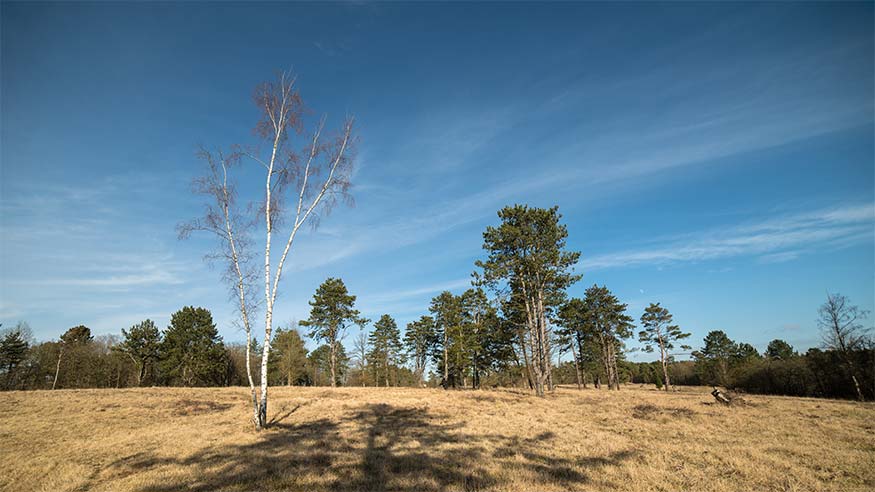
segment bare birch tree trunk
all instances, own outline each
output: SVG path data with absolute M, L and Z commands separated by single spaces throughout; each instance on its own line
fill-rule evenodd
M 61 348 L 59 352 L 58 360 L 56 365 L 56 369 L 53 381 L 52 388 L 50 389 L 55 390 L 56 386 L 58 379 L 60 366 L 63 353 L 63 346 L 61 346 Z
M 302 127 L 303 103 L 294 87 L 295 79 L 282 72 L 277 83 L 265 83 L 256 89 L 255 100 L 263 114 L 255 129 L 255 133 L 270 143 L 269 158 L 265 161 L 255 154 L 237 147 L 228 160 L 220 153 L 221 171 L 210 153 L 204 150 L 200 153 L 210 164 L 210 174 L 196 181 L 198 193 L 209 195 L 217 202 L 222 212 L 209 206 L 206 216 L 180 228 L 180 237 L 185 237 L 193 230 L 205 230 L 221 236 L 225 248 L 223 252 L 230 265 L 246 336 L 246 367 L 253 410 L 253 419 L 257 430 L 267 426 L 268 384 L 268 361 L 271 348 L 273 311 L 285 262 L 299 230 L 316 212 L 326 195 L 330 197 L 322 208 L 330 208 L 338 197 L 348 198 L 352 160 L 347 155 L 352 140 L 353 118 L 347 119 L 339 136 L 328 142 L 319 141 L 325 122 L 324 116 L 316 127 L 305 156 L 298 155 L 287 143 L 290 133 L 299 133 Z M 264 260 L 264 341 L 261 353 L 260 388 L 256 387 L 252 372 L 252 328 L 246 292 L 249 280 L 255 277 L 253 272 L 241 268 L 241 253 L 239 249 L 247 244 L 245 233 L 240 242 L 235 234 L 238 226 L 246 227 L 231 210 L 236 194 L 228 182 L 227 166 L 238 161 L 242 155 L 254 160 L 266 170 L 263 201 L 265 227 Z M 279 215 L 284 188 L 291 183 L 296 183 L 294 217 L 283 251 L 275 268 L 271 264 L 274 217 Z M 332 346 L 332 385 L 336 385 L 336 355 Z M 312 178 L 320 183 L 309 183 Z M 244 254 L 244 262 L 250 257 Z

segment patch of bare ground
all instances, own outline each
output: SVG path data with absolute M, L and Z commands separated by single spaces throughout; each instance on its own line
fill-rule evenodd
M 291 388 L 272 388 L 271 429 L 256 433 L 248 423 L 247 388 L 84 390 L 0 393 L 0 487 L 4 490 L 48 490 L 166 491 L 175 490 L 437 491 L 692 490 L 872 490 L 875 486 L 875 405 L 852 402 L 745 395 L 750 405 L 731 407 L 715 405 L 707 387 L 668 393 L 629 386 L 618 392 L 561 388 L 541 399 L 519 390 L 452 391 L 396 388 Z

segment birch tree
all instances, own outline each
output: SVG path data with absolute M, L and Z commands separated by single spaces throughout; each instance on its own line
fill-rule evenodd
M 89 328 L 83 325 L 80 325 L 69 329 L 60 337 L 57 362 L 51 390 L 56 389 L 59 377 L 61 365 L 65 352 L 69 352 L 73 351 L 75 354 L 75 349 L 80 348 L 91 342 L 93 337 Z
M 290 73 L 282 72 L 275 81 L 262 83 L 255 90 L 253 100 L 262 115 L 254 130 L 261 143 L 253 146 L 235 146 L 230 153 L 201 151 L 201 155 L 209 166 L 205 176 L 195 181 L 195 190 L 209 199 L 205 216 L 180 227 L 181 237 L 200 230 L 213 233 L 220 243 L 216 256 L 226 261 L 232 288 L 249 348 L 252 340 L 254 295 L 252 291 L 257 280 L 264 281 L 263 299 L 258 303 L 264 311 L 264 340 L 261 357 L 260 383 L 257 393 L 248 354 L 247 365 L 255 428 L 261 429 L 267 426 L 268 388 L 268 361 L 271 348 L 274 308 L 278 294 L 284 266 L 299 233 L 305 225 L 313 227 L 339 202 L 351 203 L 350 178 L 353 165 L 353 118 L 348 116 L 339 131 L 329 136 L 325 128 L 325 115 L 308 131 L 304 116 L 306 111 L 294 78 Z M 244 159 L 253 163 L 246 169 L 257 168 L 262 174 L 261 197 L 256 201 L 259 220 L 263 225 L 263 268 L 260 276 L 248 268 L 255 252 L 254 232 L 249 227 L 255 222 L 241 214 L 237 206 L 235 181 L 229 176 L 229 171 Z M 281 238 L 279 259 L 274 263 L 272 246 L 275 233 Z M 297 143 L 298 137 L 303 138 L 303 145 Z
M 644 350 L 651 353 L 655 348 L 659 350 L 660 361 L 663 374 L 664 387 L 666 391 L 670 391 L 670 379 L 667 366 L 672 359 L 671 351 L 675 348 L 675 342 L 689 337 L 690 333 L 684 333 L 679 326 L 673 324 L 673 317 L 666 308 L 657 303 L 651 303 L 646 309 L 640 320 L 643 328 L 639 333 L 639 341 L 644 344 Z M 680 345 L 683 350 L 692 350 L 689 345 Z
M 366 386 L 367 378 L 368 354 L 370 350 L 368 336 L 363 325 L 358 335 L 353 340 L 353 361 L 359 374 L 361 386 Z

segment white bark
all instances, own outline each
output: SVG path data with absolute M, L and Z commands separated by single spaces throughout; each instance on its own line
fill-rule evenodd
M 56 371 L 54 377 L 53 383 L 51 388 L 53 391 L 56 387 L 56 383 L 57 384 L 61 360 L 63 353 L 63 345 L 59 351 L 59 355 L 56 367 Z
M 312 162 L 317 153 L 319 137 L 323 127 L 324 119 L 318 126 L 313 138 L 299 191 L 294 223 L 287 239 L 284 249 L 272 278 L 270 264 L 272 227 L 271 212 L 273 177 L 278 148 L 285 129 L 284 124 L 289 108 L 291 95 L 283 80 L 283 90 L 280 111 L 276 117 L 269 111 L 274 128 L 274 136 L 271 157 L 267 165 L 267 175 L 265 187 L 265 215 L 266 231 L 265 254 L 265 333 L 261 364 L 260 401 L 257 402 L 257 427 L 261 428 L 267 425 L 268 384 L 267 375 L 267 368 L 271 344 L 273 310 L 285 261 L 301 226 L 308 220 L 334 182 L 334 175 L 338 165 L 343 157 L 350 139 L 352 120 L 347 121 L 340 147 L 334 161 L 329 164 L 328 174 L 318 193 L 305 209 L 304 200 Z

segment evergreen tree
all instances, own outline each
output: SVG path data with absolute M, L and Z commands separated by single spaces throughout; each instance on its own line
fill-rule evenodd
M 587 329 L 589 322 L 586 305 L 582 299 L 572 298 L 561 306 L 557 313 L 557 320 L 561 328 L 557 331 L 561 344 L 567 346 L 572 353 L 578 387 L 586 387 L 586 373 L 583 369 L 583 356 L 585 349 L 592 345 L 592 339 L 593 331 Z
M 791 345 L 785 341 L 780 339 L 776 339 L 771 341 L 768 345 L 765 353 L 765 357 L 771 360 L 788 360 L 797 355 Z
M 7 330 L 0 339 L 0 370 L 5 371 L 4 378 L 4 388 L 9 389 L 14 385 L 15 381 L 16 370 L 26 356 L 29 348 L 29 332 L 26 323 L 20 322 L 15 328 Z
M 518 328 L 514 323 L 499 315 L 498 311 L 494 309 L 484 319 L 484 329 L 482 345 L 482 362 L 478 365 L 496 376 L 504 372 L 509 379 L 508 383 L 514 381 L 516 377 L 522 376 L 522 365 L 518 359 L 514 344 L 517 342 Z
M 163 340 L 160 347 L 161 359 L 160 365 L 164 376 L 169 384 L 185 386 L 202 386 L 217 385 L 222 383 L 228 363 L 223 341 L 219 335 L 209 310 L 192 306 L 183 308 L 172 315 L 170 326 L 165 330 Z
M 627 304 L 622 303 L 604 286 L 594 285 L 586 290 L 583 302 L 583 330 L 598 346 L 601 352 L 600 357 L 608 381 L 609 389 L 619 390 L 620 384 L 620 376 L 618 362 L 622 357 L 624 346 L 623 340 L 632 336 L 632 318 L 626 314 Z
M 127 356 L 133 363 L 136 369 L 136 383 L 139 387 L 152 369 L 160 354 L 161 335 L 156 325 L 148 319 L 133 326 L 128 330 L 122 329 L 123 341 L 117 346 L 117 350 Z
M 673 318 L 669 311 L 658 303 L 651 303 L 645 310 L 641 318 L 643 330 L 639 332 L 639 341 L 644 344 L 644 351 L 651 352 L 658 347 L 663 378 L 660 382 L 664 382 L 666 391 L 670 390 L 671 382 L 668 370 L 668 366 L 672 357 L 671 352 L 675 347 L 675 342 L 690 337 L 689 333 L 682 332 L 679 326 L 672 324 Z M 692 348 L 682 344 L 681 349 L 688 350 Z
M 490 304 L 484 291 L 480 287 L 472 289 L 468 289 L 459 297 L 462 319 L 455 350 L 456 365 L 463 376 L 470 371 L 472 379 L 472 388 L 479 388 L 481 375 L 488 366 L 489 362 L 486 356 L 487 333 L 496 327 L 496 310 Z
M 443 375 L 441 385 L 445 388 L 456 385 L 456 377 L 451 378 L 449 353 L 450 347 L 450 336 L 459 332 L 462 323 L 460 299 L 447 290 L 432 299 L 429 311 L 433 315 L 435 323 L 435 341 L 432 354 L 435 364 Z
M 761 359 L 757 349 L 748 343 L 739 343 L 735 345 L 733 357 L 733 363 L 745 363 L 754 360 Z
M 290 327 L 286 329 L 280 328 L 275 332 L 272 344 L 272 349 L 269 359 L 269 378 L 273 384 L 298 385 L 307 385 L 310 381 L 307 370 L 308 358 L 308 351 L 297 329 Z
M 489 253 L 486 261 L 477 261 L 476 266 L 482 269 L 482 284 L 501 294 L 509 288 L 515 303 L 524 307 L 525 319 L 530 356 L 527 355 L 530 376 L 537 396 L 543 396 L 545 389 L 552 388 L 551 365 L 551 333 L 547 321 L 566 297 L 566 288 L 581 278 L 572 272 L 579 258 L 580 253 L 565 251 L 567 232 L 566 226 L 560 224 L 561 215 L 556 206 L 548 209 L 533 208 L 523 205 L 503 208 L 498 214 L 501 224 L 497 227 L 486 227 L 483 248 Z
M 402 345 L 400 339 L 400 334 L 395 320 L 389 314 L 385 314 L 374 324 L 374 328 L 369 336 L 369 342 L 371 349 L 369 353 L 368 362 L 374 369 L 377 376 L 382 368 L 383 380 L 386 386 L 390 386 L 390 369 L 392 365 L 397 363 L 402 352 Z M 380 381 L 375 376 L 375 381 Z
M 420 385 L 424 383 L 424 373 L 430 349 L 435 342 L 435 322 L 433 318 L 429 316 L 422 316 L 419 320 L 412 322 L 407 325 L 404 337 L 404 345 L 407 351 L 408 356 L 413 360 L 414 366 L 414 373 Z
M 718 384 L 725 387 L 729 385 L 729 370 L 731 361 L 737 354 L 737 345 L 722 331 L 716 330 L 708 333 L 704 339 L 704 346 L 700 351 L 696 351 L 692 354 L 696 362 L 697 369 L 704 381 L 708 384 Z
M 299 322 L 301 326 L 312 328 L 308 336 L 315 340 L 324 342 L 329 349 L 330 353 L 329 361 L 331 377 L 331 386 L 335 386 L 338 379 L 337 370 L 337 347 L 342 346 L 340 342 L 349 324 L 366 324 L 369 320 L 361 317 L 359 311 L 353 308 L 357 296 L 350 295 L 343 281 L 338 278 L 327 278 L 318 288 L 313 298 L 310 302 L 311 310 L 309 319 Z
M 328 345 L 321 345 L 312 351 L 308 357 L 308 361 L 310 368 L 310 378 L 313 385 L 325 385 L 336 386 L 342 383 L 349 369 L 349 358 L 346 353 L 345 348 L 340 342 L 336 342 L 337 346 L 333 352 L 335 357 L 335 368 L 334 377 L 336 378 L 334 382 L 330 381 L 332 376 L 331 369 L 331 363 L 332 351 Z

